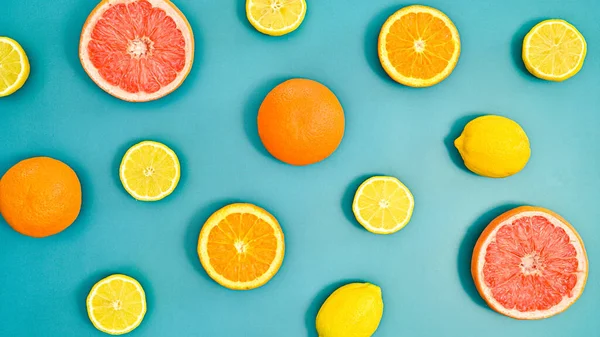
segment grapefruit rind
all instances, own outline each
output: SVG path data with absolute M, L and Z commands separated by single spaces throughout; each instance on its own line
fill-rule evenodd
M 378 47 L 379 57 L 382 67 L 393 80 L 401 84 L 412 87 L 429 87 L 437 84 L 443 81 L 452 73 L 458 62 L 461 51 L 460 35 L 456 27 L 450 18 L 445 14 L 439 10 L 431 7 L 419 5 L 413 5 L 402 8 L 387 19 L 381 29 L 378 41 Z M 443 21 L 451 32 L 455 45 L 455 49 L 445 69 L 434 77 L 426 79 L 416 78 L 406 76 L 397 71 L 394 65 L 390 62 L 386 45 L 386 39 L 393 24 L 403 16 L 410 13 L 418 13 L 421 12 L 428 13 L 437 18 Z
M 146 102 L 159 99 L 175 91 L 185 80 L 191 70 L 194 58 L 194 39 L 192 29 L 184 14 L 169 0 L 146 0 L 154 7 L 160 8 L 175 21 L 178 29 L 182 32 L 185 42 L 186 63 L 183 69 L 172 82 L 153 93 L 147 93 L 143 92 L 133 93 L 128 92 L 117 86 L 112 85 L 102 78 L 98 70 L 91 62 L 88 50 L 88 45 L 91 39 L 91 35 L 96 23 L 100 20 L 107 9 L 115 5 L 132 3 L 139 0 L 102 0 L 91 13 L 84 24 L 80 39 L 79 52 L 80 61 L 84 69 L 91 79 L 102 89 L 114 97 L 131 102 Z
M 201 264 L 209 276 L 216 282 L 224 287 L 234 290 L 249 290 L 261 287 L 271 280 L 279 270 L 283 262 L 285 250 L 285 245 L 283 232 L 276 218 L 267 211 L 259 207 L 252 204 L 242 203 L 236 203 L 224 207 L 212 214 L 206 222 L 200 232 L 197 250 Z M 262 275 L 253 281 L 243 282 L 232 281 L 219 274 L 211 264 L 208 249 L 209 236 L 212 230 L 224 220 L 228 216 L 235 213 L 248 214 L 252 214 L 270 225 L 273 229 L 278 245 L 275 256 L 268 270 Z
M 574 228 L 564 219 L 557 214 L 549 210 L 539 207 L 523 206 L 512 210 L 501 215 L 492 221 L 486 228 L 478 240 L 474 249 L 472 260 L 471 269 L 472 275 L 477 289 L 481 296 L 492 309 L 499 313 L 509 317 L 521 320 L 535 320 L 548 318 L 564 311 L 577 301 L 582 294 L 587 280 L 588 272 L 588 263 L 586 251 L 583 242 L 581 238 Z M 546 218 L 555 226 L 562 228 L 567 234 L 577 253 L 578 265 L 578 273 L 577 282 L 572 292 L 575 296 L 569 297 L 565 296 L 560 303 L 545 311 L 537 311 L 524 312 L 514 309 L 510 309 L 506 308 L 502 305 L 493 297 L 491 289 L 485 285 L 483 273 L 487 248 L 492 241 L 495 240 L 496 233 L 505 225 L 510 225 L 516 220 L 523 217 L 532 217 L 539 216 Z

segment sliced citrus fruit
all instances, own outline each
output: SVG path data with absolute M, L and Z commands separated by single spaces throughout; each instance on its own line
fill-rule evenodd
M 127 192 L 137 200 L 146 201 L 157 201 L 162 199 L 171 194 L 177 186 L 180 178 L 180 164 L 177 156 L 174 151 L 165 145 L 154 141 L 145 141 L 131 147 L 126 153 L 123 158 L 120 167 L 120 178 L 123 185 Z
M 92 12 L 85 23 L 81 35 L 79 53 L 81 62 L 85 70 L 95 83 L 108 93 L 123 100 L 137 102 L 156 100 L 172 92 L 181 85 L 189 73 L 192 66 L 194 50 L 194 42 L 192 30 L 186 18 L 178 8 L 168 0 L 103 0 Z
M 396 178 L 387 176 L 376 176 L 368 179 L 360 185 L 355 195 L 352 208 L 357 221 L 370 232 L 378 234 L 391 234 L 396 232 L 405 227 L 411 219 L 414 207 L 414 199 L 409 189 Z
M 588 274 L 588 262 L 583 242 L 574 228 L 564 219 L 553 212 L 543 208 L 526 206 L 516 208 L 501 215 L 491 222 L 479 238 L 474 249 L 471 269 L 475 284 L 480 294 L 492 309 L 507 316 L 518 319 L 542 319 L 561 313 L 574 303 L 582 295 Z
M 303 21 L 306 13 L 307 7 L 305 0 L 246 0 L 246 11 L 249 22 L 261 33 L 273 36 L 279 36 L 287 34 L 297 29 Z
M 231 204 L 214 213 L 205 223 L 199 235 L 198 252 L 201 263 L 209 276 L 218 283 L 227 288 L 237 290 L 247 290 L 257 288 L 267 283 L 278 271 L 283 261 L 285 248 L 283 232 L 277 220 L 265 210 L 252 204 Z
M 530 73 L 539 78 L 552 81 L 563 81 L 573 76 L 579 72 L 583 65 L 586 56 L 587 48 L 586 42 L 582 34 L 572 25 L 566 21 L 553 19 L 544 21 L 538 24 L 526 35 L 523 45 L 523 60 Z
M 457 64 L 460 55 L 461 45 L 458 31 L 453 23 L 445 14 L 438 10 L 427 6 L 413 5 L 401 9 L 394 14 L 384 23 L 379 36 L 379 44 L 378 48 L 380 61 L 384 69 L 392 79 L 402 84 L 413 87 L 427 87 L 437 84 L 449 76 Z
M 11 95 L 23 86 L 29 76 L 30 70 L 30 65 L 26 53 L 18 42 L 10 38 L 0 36 L 0 97 Z
M 128 276 L 116 274 L 103 279 L 94 285 L 87 298 L 86 304 L 89 318 L 95 327 L 101 331 L 113 335 L 122 335 L 130 332 L 140 325 L 146 312 L 146 302 L 145 293 L 139 282 Z

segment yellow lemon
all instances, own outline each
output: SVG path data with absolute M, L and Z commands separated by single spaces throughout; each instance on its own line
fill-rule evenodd
M 30 72 L 30 65 L 26 54 L 22 47 L 13 39 L 6 37 L 0 37 L 0 97 L 8 96 L 15 92 L 23 86 L 27 79 Z
M 127 192 L 136 199 L 142 201 L 157 201 L 162 199 L 169 195 L 174 191 L 178 184 L 180 179 L 180 164 L 177 156 L 174 151 L 165 145 L 154 141 L 145 141 L 131 147 L 124 156 L 120 168 L 120 178 L 123 185 Z
M 319 337 L 369 337 L 373 335 L 377 329 L 381 320 L 383 313 L 383 303 L 381 290 L 378 286 L 368 283 L 353 283 L 341 287 L 332 293 L 319 310 L 316 320 L 316 326 Z
M 383 176 L 375 176 L 363 182 L 356 192 L 352 208 L 357 221 L 366 229 L 371 232 L 377 234 L 391 234 L 396 232 L 405 227 L 411 219 L 414 207 L 414 199 L 412 194 L 408 188 L 395 177 Z
M 579 72 L 583 65 L 586 56 L 587 48 L 586 42 L 583 36 L 574 26 L 563 20 L 559 20 L 553 19 L 544 21 L 535 26 L 525 37 L 523 45 L 523 60 L 530 73 L 539 78 L 552 81 L 563 81 L 573 76 Z
M 140 325 L 146 312 L 146 302 L 145 293 L 139 282 L 128 276 L 116 274 L 108 277 L 98 282 L 91 290 L 87 299 L 87 309 L 90 320 L 97 329 L 108 334 L 115 335 L 122 335 L 130 332 Z
M 249 21 L 255 29 L 264 34 L 275 36 L 279 36 L 287 34 L 297 29 L 304 20 L 307 8 L 305 0 L 247 0 L 246 5 L 246 13 Z
M 489 115 L 476 118 L 466 125 L 460 137 L 455 140 L 455 145 L 464 161 L 467 168 L 478 175 L 495 178 L 503 178 L 516 174 L 526 166 L 531 154 L 529 139 L 521 126 L 512 120 L 505 117 L 493 115 Z

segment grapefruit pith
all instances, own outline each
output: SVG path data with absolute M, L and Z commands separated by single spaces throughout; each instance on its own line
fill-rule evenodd
M 186 18 L 178 8 L 168 0 L 103 0 L 91 13 L 84 25 L 80 39 L 79 56 L 84 69 L 96 84 L 108 93 L 123 100 L 134 102 L 144 102 L 158 99 L 172 92 L 182 84 L 192 67 L 194 50 L 194 42 L 192 30 Z
M 475 247 L 473 255 L 471 269 L 475 284 L 480 294 L 491 308 L 500 313 L 516 319 L 541 319 L 551 317 L 564 311 L 580 297 L 584 289 L 588 272 L 588 262 L 583 242 L 574 228 L 564 219 L 555 213 L 544 208 L 524 206 L 516 208 L 501 215 L 491 222 L 481 235 Z

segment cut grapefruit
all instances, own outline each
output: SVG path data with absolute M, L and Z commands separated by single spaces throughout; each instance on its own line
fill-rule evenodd
M 588 262 L 583 242 L 574 228 L 560 216 L 544 208 L 524 206 L 516 208 L 501 215 L 490 223 L 479 238 L 474 250 L 471 268 L 475 284 L 480 294 L 491 308 L 504 315 L 518 319 L 541 319 L 551 317 L 564 311 L 580 297 L 584 289 L 588 273 Z
M 123 100 L 134 102 L 144 102 L 158 99 L 172 92 L 182 84 L 192 67 L 194 48 L 194 42 L 192 30 L 186 18 L 176 6 L 168 0 L 103 0 L 92 12 L 85 23 L 81 36 L 79 52 L 81 62 L 85 70 L 95 83 L 108 93 Z

